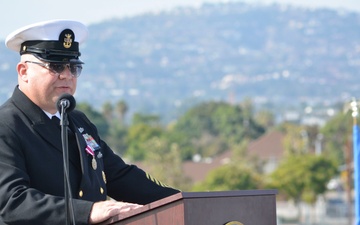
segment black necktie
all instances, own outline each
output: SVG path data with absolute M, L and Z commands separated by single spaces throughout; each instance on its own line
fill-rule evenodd
M 60 129 L 61 129 L 60 124 L 60 119 L 56 116 L 52 116 L 51 121 Z M 70 135 L 74 135 L 73 131 L 68 127 L 67 131 L 68 129 L 68 134 Z
M 60 126 L 60 119 L 56 116 L 52 116 L 51 121 L 52 119 L 52 121 L 55 125 Z

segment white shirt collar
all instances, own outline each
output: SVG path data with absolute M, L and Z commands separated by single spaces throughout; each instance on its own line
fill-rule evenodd
M 58 117 L 60 120 L 61 116 L 60 118 L 60 113 L 58 111 L 54 114 L 52 114 L 44 110 L 43 109 L 44 112 L 50 119 L 54 116 Z

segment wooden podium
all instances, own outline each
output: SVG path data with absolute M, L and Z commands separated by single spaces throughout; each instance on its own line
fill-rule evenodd
M 103 225 L 114 224 L 119 225 L 223 225 L 227 224 L 232 225 L 276 225 L 276 198 L 277 190 L 242 190 L 240 191 L 208 192 L 182 192 L 149 204 L 130 212 L 115 216 L 100 224 Z

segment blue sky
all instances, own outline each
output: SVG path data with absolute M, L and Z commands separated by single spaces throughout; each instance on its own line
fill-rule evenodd
M 57 19 L 72 19 L 81 21 L 86 24 L 90 24 L 99 22 L 116 17 L 119 18 L 126 16 L 132 16 L 151 11 L 153 12 L 167 10 L 171 9 L 178 6 L 198 6 L 206 2 L 213 2 L 240 1 L 253 4 L 270 4 L 276 2 L 282 4 L 296 5 L 306 7 L 325 7 L 355 11 L 360 12 L 360 0 L 106 0 L 102 1 L 86 0 L 63 0 L 59 1 L 39 0 L 24 1 L 16 0 L 9 0 L 1 2 L 0 13 L 1 26 L 0 33 L 0 39 L 4 40 L 7 35 L 14 30 L 31 23 L 39 22 L 44 20 Z

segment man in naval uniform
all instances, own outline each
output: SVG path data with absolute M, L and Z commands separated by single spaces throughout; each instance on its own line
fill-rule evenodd
M 63 225 L 67 219 L 65 211 L 63 159 L 60 123 L 52 121 L 60 117 L 56 104 L 60 96 L 66 93 L 71 95 L 75 93 L 77 81 L 82 69 L 83 63 L 80 59 L 79 45 L 84 41 L 87 35 L 87 28 L 80 22 L 68 20 L 53 20 L 30 25 L 19 29 L 8 35 L 5 41 L 6 46 L 10 49 L 20 53 L 20 60 L 16 67 L 18 78 L 18 84 L 15 88 L 13 94 L 0 108 L 0 215 L 5 224 L 40 224 Z M 127 164 L 117 155 L 110 148 L 99 136 L 96 128 L 82 112 L 75 110 L 68 113 L 69 129 L 68 141 L 69 145 L 69 176 L 75 224 L 97 224 L 115 215 L 180 192 L 177 190 L 163 185 L 135 166 Z M 108 200 L 107 195 L 115 200 Z

